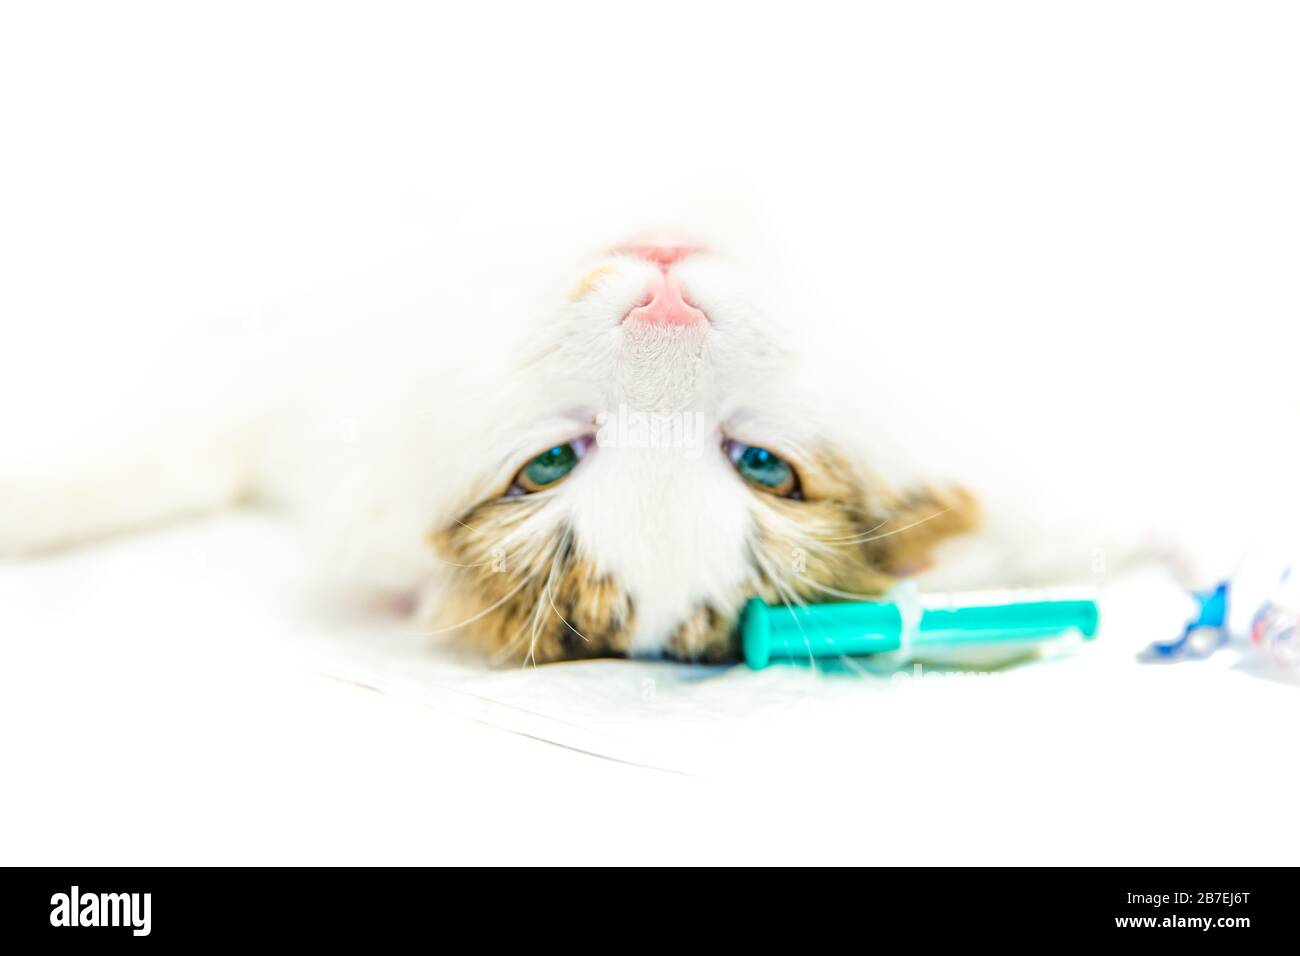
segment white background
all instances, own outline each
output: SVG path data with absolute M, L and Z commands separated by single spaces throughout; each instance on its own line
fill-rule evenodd
M 37 438 L 156 357 L 164 331 L 307 288 L 378 258 L 450 202 L 493 221 L 577 221 L 666 192 L 720 182 L 754 199 L 809 273 L 835 276 L 832 295 L 853 289 L 863 351 L 927 355 L 941 395 L 961 396 L 987 372 L 962 359 L 1006 343 L 986 413 L 1009 431 L 1067 447 L 1079 436 L 1045 427 L 1038 397 L 1055 396 L 1051 421 L 1137 419 L 1103 459 L 1111 472 L 1152 444 L 1166 463 L 1195 458 L 1204 421 L 1248 425 L 1266 412 L 1293 412 L 1300 200 L 1300 23 L 1286 4 L 657 4 L 252 4 L 8 4 L 0 16 L 0 416 L 6 434 Z M 643 677 L 548 678 L 487 689 L 592 719 L 563 694 L 631 682 L 628 701 L 602 698 L 603 731 L 628 703 L 618 747 L 698 724 L 703 745 L 670 751 L 695 777 L 608 763 L 499 730 L 501 711 L 471 712 L 392 677 L 419 662 L 377 653 L 383 695 L 338 682 L 336 661 L 305 669 L 297 640 L 318 637 L 311 614 L 276 596 L 295 551 L 289 532 L 238 517 L 3 572 L 3 859 L 39 863 L 196 862 L 843 860 L 906 862 L 1294 862 L 1297 836 L 1271 809 L 1293 798 L 1294 686 L 1236 658 L 1163 669 L 1137 668 L 1129 652 L 1156 632 L 1114 635 L 1115 652 L 1022 672 L 992 690 L 887 694 L 782 686 L 814 702 L 784 723 L 754 719 L 754 688 L 680 689 L 681 675 L 654 673 L 674 707 L 657 722 L 640 697 Z M 1266 444 L 1231 465 L 1266 470 L 1288 460 Z M 1205 504 L 1215 512 L 1248 505 L 1224 491 Z

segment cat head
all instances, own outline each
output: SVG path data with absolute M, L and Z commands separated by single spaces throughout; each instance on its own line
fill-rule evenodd
M 713 251 L 684 243 L 641 242 L 621 246 L 584 264 L 550 314 L 537 317 L 524 358 L 510 371 L 511 385 L 480 440 L 491 448 L 490 465 L 464 493 L 456 514 L 430 536 L 452 579 L 440 605 L 441 623 L 468 620 L 467 630 L 502 656 L 540 661 L 614 655 L 723 659 L 734 656 L 736 614 L 746 598 L 756 594 L 771 602 L 846 600 L 881 594 L 899 578 L 924 567 L 933 543 L 973 525 L 975 503 L 960 490 L 892 489 L 838 440 L 799 355 L 797 331 L 762 306 L 761 281 Z

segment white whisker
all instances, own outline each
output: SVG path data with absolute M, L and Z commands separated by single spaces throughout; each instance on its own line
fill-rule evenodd
M 821 539 L 828 542 L 836 541 L 847 543 L 859 544 L 886 538 L 909 530 L 952 511 L 951 506 L 905 525 L 880 534 L 872 534 L 880 525 L 859 535 L 847 538 L 837 539 Z
M 456 630 L 480 619 L 506 602 L 528 583 L 528 579 L 523 579 L 518 585 L 496 602 L 469 618 L 455 625 L 429 632 L 423 632 L 425 636 L 434 636 Z
M 803 608 L 806 604 L 791 581 L 782 581 L 780 575 L 775 574 L 766 557 L 759 551 L 753 549 L 752 554 L 760 569 L 778 592 L 778 597 L 796 624 L 808 650 L 810 666 L 815 667 L 815 656 L 795 606 Z M 837 658 L 852 670 L 861 675 L 871 675 L 872 672 L 850 656 L 841 652 L 837 654 Z M 846 592 L 836 592 L 807 577 L 799 577 L 797 581 L 807 584 L 818 590 L 843 595 Z
M 797 592 L 781 580 L 781 576 L 774 573 L 765 555 L 755 549 L 751 553 L 762 571 L 777 592 L 780 600 L 793 617 L 795 613 L 787 596 L 793 597 L 801 607 L 803 603 Z M 802 625 L 795 616 L 795 620 L 808 652 L 809 665 L 814 667 L 815 659 L 812 650 L 811 644 L 802 628 Z
M 590 640 L 569 623 L 559 612 L 550 596 L 549 589 L 546 592 L 546 596 L 550 604 L 552 610 L 556 615 L 565 625 L 571 631 L 585 642 L 590 644 Z
M 814 540 L 821 542 L 844 542 L 851 541 L 864 535 L 870 534 L 885 526 L 891 519 L 886 517 L 876 525 L 864 531 L 847 536 L 820 538 L 821 537 L 812 536 Z
M 824 585 L 810 579 L 805 579 L 806 583 L 819 591 L 835 596 L 844 598 L 851 601 L 870 602 L 878 602 L 885 599 L 884 594 L 868 595 L 841 591 Z

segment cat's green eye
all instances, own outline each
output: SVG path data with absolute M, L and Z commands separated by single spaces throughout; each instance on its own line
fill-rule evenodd
M 532 493 L 544 490 L 560 482 L 572 472 L 590 447 L 591 438 L 585 437 L 554 446 L 527 462 L 515 477 L 509 493 L 515 495 Z
M 749 483 L 759 489 L 783 497 L 797 498 L 802 496 L 798 474 L 791 464 L 768 449 L 728 440 L 723 448 L 739 474 Z

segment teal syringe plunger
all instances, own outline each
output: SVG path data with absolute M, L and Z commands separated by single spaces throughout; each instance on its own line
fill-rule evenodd
M 1039 641 L 1077 632 L 1087 639 L 1095 636 L 1098 623 L 1098 608 L 1094 600 L 1027 600 L 1005 599 L 991 604 L 986 598 L 973 603 L 961 603 L 960 597 L 938 604 L 912 593 L 899 600 L 864 601 L 771 607 L 756 597 L 746 603 L 741 622 L 742 651 L 749 666 L 759 670 L 774 661 L 793 661 L 905 651 L 909 657 L 940 656 L 945 652 Z

